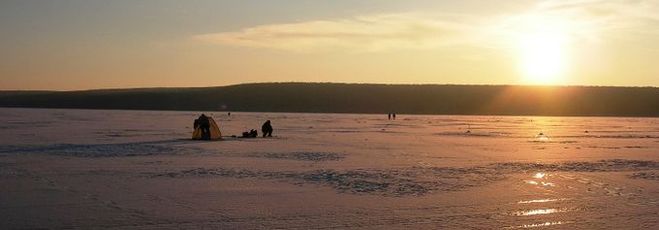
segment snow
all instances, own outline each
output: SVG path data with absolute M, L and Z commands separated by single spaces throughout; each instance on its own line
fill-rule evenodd
M 218 122 L 225 137 L 222 141 L 190 141 L 192 122 L 201 112 L 78 110 L 1 108 L 0 113 L 0 188 L 0 229 L 28 228 L 121 229 L 218 228 L 474 228 L 478 229 L 509 228 L 627 229 L 659 227 L 659 118 L 576 117 L 468 116 L 435 116 L 398 114 L 397 120 L 388 120 L 386 115 L 267 113 L 209 112 Z M 242 139 L 230 137 L 251 129 L 259 129 L 264 120 L 271 120 L 274 128 L 273 138 Z

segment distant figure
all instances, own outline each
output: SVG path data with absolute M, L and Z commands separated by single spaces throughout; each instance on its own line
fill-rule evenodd
M 272 137 L 273 127 L 272 128 L 270 120 L 267 120 L 262 126 L 263 137 Z
M 202 140 L 210 140 L 210 123 L 208 118 L 205 114 L 201 114 L 198 119 L 195 120 L 195 127 L 199 127 L 201 129 L 202 133 Z
M 397 119 L 396 118 L 396 113 L 393 113 L 392 116 L 393 120 Z
M 231 112 L 229 112 L 226 114 L 230 117 L 231 116 Z
M 388 120 L 391 120 L 392 114 L 390 113 L 388 113 Z

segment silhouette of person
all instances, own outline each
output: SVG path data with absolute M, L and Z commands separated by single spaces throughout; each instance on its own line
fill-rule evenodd
M 272 137 L 273 127 L 272 128 L 270 120 L 267 120 L 262 126 L 263 137 L 269 136 L 267 137 Z
M 394 113 L 392 115 L 394 121 L 396 118 L 396 113 Z
M 196 120 L 200 129 L 201 129 L 202 133 L 202 140 L 210 140 L 210 122 L 208 118 L 205 114 L 201 114 L 199 118 Z
M 391 120 L 392 114 L 390 113 L 388 113 L 388 120 Z

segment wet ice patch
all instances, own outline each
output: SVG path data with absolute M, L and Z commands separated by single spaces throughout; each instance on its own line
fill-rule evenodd
M 278 159 L 298 160 L 305 161 L 335 161 L 343 159 L 344 157 L 342 154 L 326 152 L 293 152 L 291 153 L 255 153 L 249 154 L 249 157 L 263 158 Z

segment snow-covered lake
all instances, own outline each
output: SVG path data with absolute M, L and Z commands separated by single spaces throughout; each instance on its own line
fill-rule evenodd
M 486 116 L 435 116 L 398 114 L 397 120 L 388 120 L 386 115 L 268 113 L 204 112 L 217 120 L 225 138 L 221 141 L 190 141 L 192 121 L 202 112 L 76 110 L 0 108 L 0 194 L 0 228 L 114 228 L 127 229 L 182 228 L 480 228 L 604 228 L 615 229 L 659 227 L 659 118 Z M 245 139 L 230 137 L 252 129 L 259 129 L 264 120 L 271 120 L 275 130 L 272 138 Z

